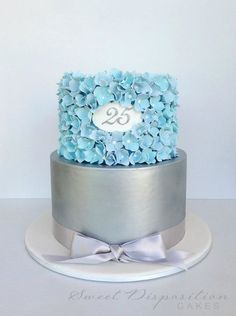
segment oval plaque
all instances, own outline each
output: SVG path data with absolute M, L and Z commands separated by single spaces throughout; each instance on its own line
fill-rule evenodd
M 132 106 L 124 107 L 117 103 L 113 102 L 101 107 L 94 112 L 92 120 L 95 125 L 100 129 L 109 132 L 118 131 L 123 132 L 127 131 L 131 129 L 133 125 L 140 123 L 142 121 L 141 112 L 136 111 Z

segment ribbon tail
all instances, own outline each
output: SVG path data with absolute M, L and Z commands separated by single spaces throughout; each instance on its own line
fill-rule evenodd
M 163 263 L 167 265 L 169 265 L 180 269 L 181 270 L 187 271 L 188 269 L 188 268 L 184 262 L 184 260 L 190 256 L 191 254 L 190 252 L 179 250 L 171 250 L 166 252 L 166 258 Z
M 185 251 L 177 250 L 171 250 L 166 252 L 166 257 L 164 258 L 155 259 L 151 260 L 145 260 L 138 258 L 132 258 L 127 255 L 123 254 L 122 255 L 119 261 L 123 262 L 124 263 L 132 262 L 143 263 L 148 263 L 155 264 L 157 263 L 163 265 L 171 266 L 177 268 L 181 270 L 187 271 L 188 269 L 184 262 L 184 261 L 191 253 Z

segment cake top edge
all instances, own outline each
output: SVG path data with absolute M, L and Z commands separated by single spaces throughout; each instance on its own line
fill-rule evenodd
M 177 77 L 173 76 L 168 73 L 148 72 L 140 72 L 124 70 L 120 70 L 115 68 L 110 70 L 99 71 L 95 73 L 85 73 L 78 71 L 65 71 L 62 76 L 62 80 L 65 77 L 69 76 L 76 80 L 81 79 L 89 78 L 93 78 L 95 79 L 95 83 L 100 86 L 106 85 L 108 83 L 113 80 L 118 81 L 126 81 L 128 85 L 132 80 L 142 79 L 150 82 L 153 81 L 159 84 L 161 80 L 166 79 L 168 80 L 172 87 L 172 88 L 176 88 L 177 84 Z

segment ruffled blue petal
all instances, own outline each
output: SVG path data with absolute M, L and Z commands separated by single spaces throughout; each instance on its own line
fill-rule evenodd
M 107 87 L 96 87 L 94 91 L 94 94 L 100 106 L 104 105 L 114 100 L 114 95 L 111 93 L 109 91 Z
M 117 151 L 116 150 L 115 154 L 118 165 L 119 164 L 127 166 L 129 165 L 129 153 L 128 151 L 124 149 L 121 149 Z
M 137 151 L 139 147 L 139 145 L 138 141 L 136 137 L 130 133 L 126 133 L 123 137 L 123 143 L 125 148 L 131 151 Z
M 95 141 L 91 139 L 89 139 L 85 137 L 80 137 L 79 139 L 78 137 L 77 145 L 79 149 L 87 150 L 93 148 L 93 147 L 95 143 Z

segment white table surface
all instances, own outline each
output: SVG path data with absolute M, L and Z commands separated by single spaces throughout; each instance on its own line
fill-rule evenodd
M 204 316 L 215 315 L 236 316 L 236 256 L 235 251 L 236 237 L 235 233 L 236 217 L 236 200 L 189 200 L 187 204 L 189 209 L 202 217 L 210 226 L 213 236 L 213 248 L 207 257 L 199 264 L 187 271 L 169 277 L 153 280 L 130 283 L 106 283 L 80 280 L 64 276 L 48 270 L 37 263 L 27 253 L 24 246 L 24 234 L 27 226 L 44 212 L 50 212 L 50 199 L 9 199 L 0 201 L 0 246 L 1 252 L 0 269 L 1 273 L 0 284 L 0 316 L 7 316 L 68 316 L 119 315 L 140 316 L 153 315 L 170 316 L 199 315 Z

